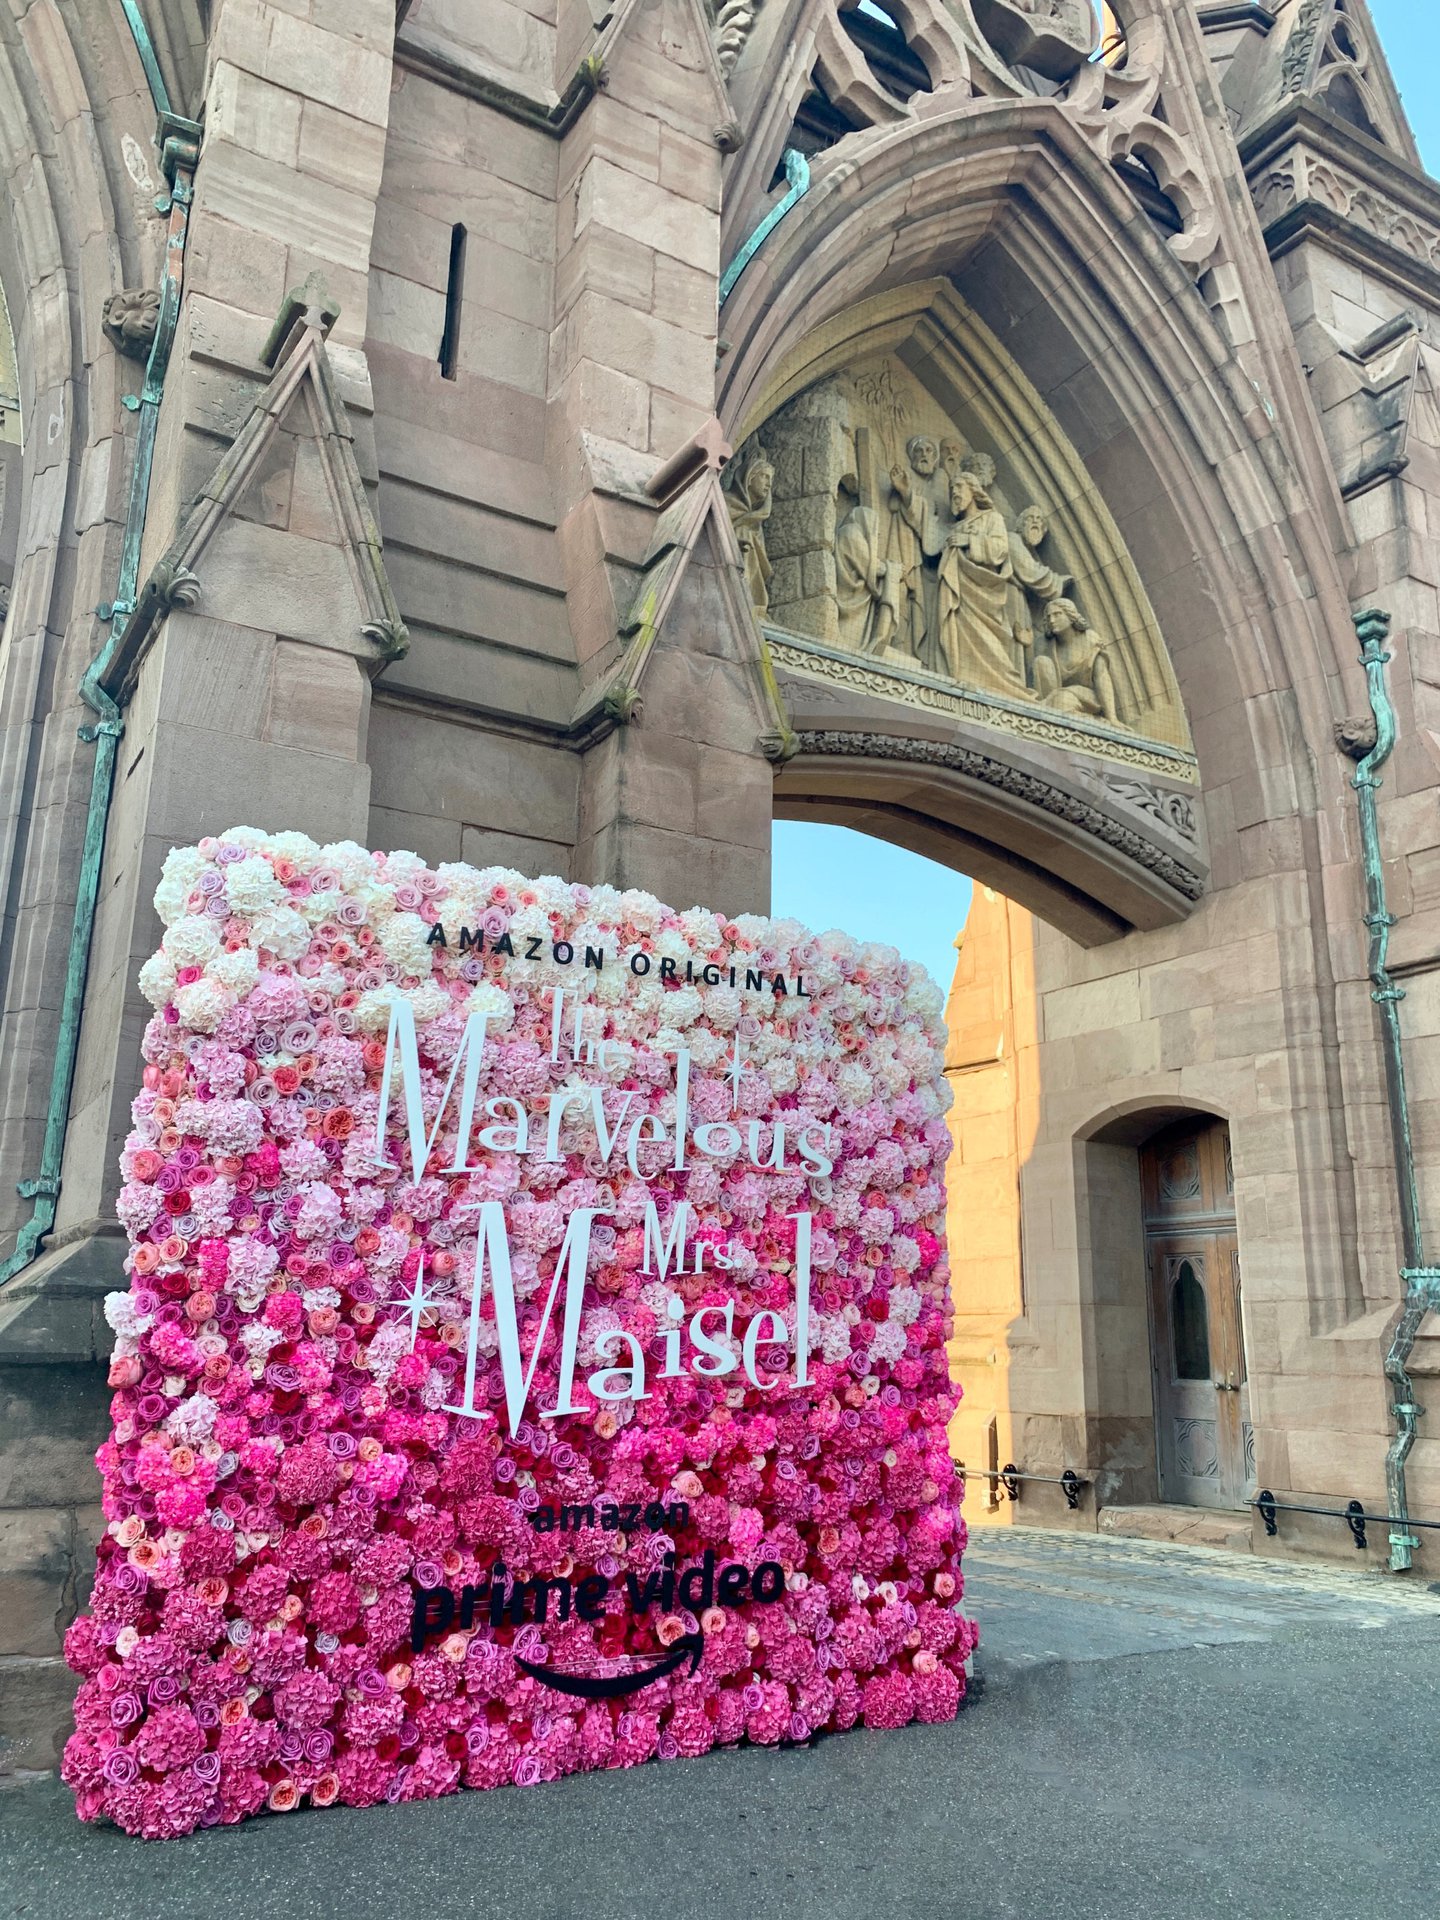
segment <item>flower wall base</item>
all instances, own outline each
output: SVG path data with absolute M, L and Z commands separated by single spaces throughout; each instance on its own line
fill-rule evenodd
M 129 1237 L 130 1291 L 111 1296 L 113 1432 L 99 1453 L 106 1517 L 92 1611 L 69 1630 L 66 1655 L 83 1678 L 63 1768 L 81 1814 L 153 1838 L 299 1805 L 410 1799 L 843 1729 L 953 1717 L 975 1631 L 961 1611 L 959 1486 L 950 1457 L 943 1165 L 948 1148 L 938 990 L 892 951 L 770 920 L 672 911 L 644 893 L 593 888 L 240 829 L 169 856 L 156 902 L 167 931 L 141 982 L 154 1006 L 118 1210 Z

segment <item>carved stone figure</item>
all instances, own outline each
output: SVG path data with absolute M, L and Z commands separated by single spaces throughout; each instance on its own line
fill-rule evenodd
M 1102 719 L 1112 726 L 1120 726 L 1114 678 L 1103 637 L 1087 625 L 1074 602 L 1063 596 L 1053 600 L 1045 611 L 1045 631 L 1049 643 L 1043 652 L 1037 652 L 1034 664 L 1036 691 L 1043 704 L 1060 711 Z
M 748 591 L 758 616 L 763 616 L 769 608 L 769 584 L 774 572 L 766 548 L 765 523 L 770 517 L 773 506 L 774 469 L 758 440 L 752 446 L 741 469 L 726 492 L 727 506 L 740 550 Z
M 994 486 L 997 475 L 997 466 L 992 456 L 982 451 L 972 451 L 963 455 L 960 464 L 961 471 L 971 476 L 978 488 L 987 491 Z
M 946 542 L 948 483 L 939 471 L 940 449 L 934 439 L 924 434 L 912 436 L 905 447 L 909 470 L 897 462 L 890 470 L 891 499 L 890 560 L 896 591 L 896 642 L 923 664 L 929 664 L 929 637 L 934 627 L 933 594 L 928 587 L 926 562 L 936 562 Z
M 840 645 L 867 656 L 880 653 L 893 644 L 899 627 L 901 592 L 898 564 L 891 556 L 891 529 L 878 510 L 861 502 L 858 492 L 840 524 L 835 541 L 836 587 Z
M 123 290 L 107 297 L 102 314 L 102 326 L 106 335 L 122 354 L 141 361 L 148 359 L 157 329 L 159 312 L 159 293 L 154 287 Z
M 1010 617 L 1010 594 L 1013 576 L 1009 529 L 988 495 L 969 471 L 962 471 L 951 487 L 951 506 L 956 522 L 949 533 L 939 569 L 940 640 L 945 672 L 952 678 L 977 688 L 1025 697 L 1028 693 L 1022 673 L 1016 668 Z
M 1019 515 L 1009 540 L 1014 579 L 1009 600 L 1017 668 L 1033 684 L 1031 671 L 1035 616 L 1032 602 L 1037 602 L 1043 608 L 1066 591 L 1071 582 L 1069 576 L 1058 573 L 1039 558 L 1039 549 L 1049 534 L 1048 516 L 1043 508 L 1031 504 Z

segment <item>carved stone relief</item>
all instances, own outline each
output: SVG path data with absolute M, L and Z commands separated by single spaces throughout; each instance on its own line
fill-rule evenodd
M 1098 20 L 1088 0 L 971 0 L 976 22 L 995 51 L 1011 65 L 1027 68 L 1059 83 L 1069 79 L 1094 51 L 1098 36 Z
M 1093 492 L 1078 501 L 1029 498 L 1025 480 L 1002 469 L 968 422 L 950 418 L 895 354 L 874 354 L 815 382 L 778 409 L 742 448 L 727 478 L 727 494 L 753 602 L 780 642 L 807 636 L 825 648 L 828 678 L 846 656 L 862 663 L 869 690 L 934 708 L 929 687 L 964 689 L 985 697 L 989 717 L 1014 726 L 1027 712 L 1043 713 L 1062 736 L 1071 722 L 1085 749 L 1104 752 L 1104 735 L 1134 735 L 1184 749 L 1189 742 L 1158 634 L 1115 630 L 1109 582 L 1121 562 L 1117 541 L 1098 537 Z
M 154 341 L 159 315 L 159 293 L 153 288 L 123 290 L 107 297 L 102 314 L 102 324 L 105 334 L 123 355 L 143 361 L 147 359 Z

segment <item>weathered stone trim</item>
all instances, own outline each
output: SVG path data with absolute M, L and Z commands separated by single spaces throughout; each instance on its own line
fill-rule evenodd
M 858 758 L 886 760 L 943 767 L 1035 807 L 1078 828 L 1150 872 L 1187 899 L 1198 900 L 1204 893 L 1203 875 L 1171 856 L 1141 833 L 1126 826 L 1104 810 L 1049 782 L 999 759 L 956 744 L 915 739 L 873 732 L 805 729 L 797 731 L 798 752 L 825 758 Z
M 1066 752 L 1084 752 L 1193 785 L 1199 777 L 1196 759 L 1181 749 L 1115 733 L 1110 729 L 1020 706 L 970 690 L 945 688 L 919 673 L 869 668 L 861 661 L 815 645 L 783 638 L 767 627 L 766 636 L 776 669 L 812 675 L 874 697 L 898 701 L 983 724 Z

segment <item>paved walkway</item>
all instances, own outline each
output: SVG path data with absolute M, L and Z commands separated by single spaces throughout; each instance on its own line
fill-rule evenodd
M 965 1557 L 967 1601 L 981 1622 L 985 1655 L 1015 1665 L 1096 1660 L 1182 1648 L 1268 1640 L 1307 1627 L 1374 1629 L 1440 1616 L 1440 1596 L 1419 1572 L 1400 1580 L 1359 1568 L 1288 1561 L 1112 1536 L 1021 1528 L 975 1529 Z
M 999 1920 L 1433 1920 L 1440 1907 L 1440 1853 L 1432 1810 L 1440 1710 L 1440 1598 L 1423 1583 L 1126 1540 L 1020 1531 L 982 1535 L 969 1556 L 969 1596 L 984 1631 L 975 1696 L 953 1726 L 843 1735 L 798 1750 L 744 1750 L 520 1791 L 473 1793 L 407 1807 L 301 1813 L 150 1846 L 76 1823 L 64 1788 L 49 1781 L 0 1795 L 0 1920 L 417 1920 Z

